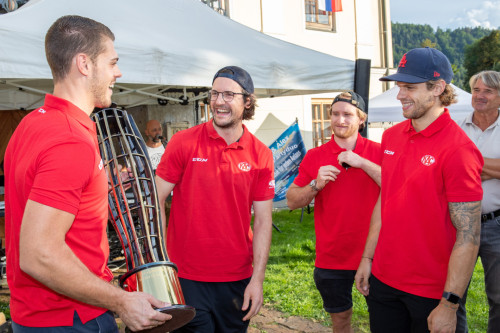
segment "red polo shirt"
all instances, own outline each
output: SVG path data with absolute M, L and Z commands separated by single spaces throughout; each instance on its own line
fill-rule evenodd
M 106 265 L 109 253 L 108 243 L 105 230 L 107 225 L 107 181 L 97 143 L 95 125 L 84 112 L 69 102 L 51 95 L 46 95 L 45 105 L 27 115 L 21 122 L 14 133 L 8 145 L 5 156 L 6 192 L 6 211 L 7 279 L 11 291 L 10 308 L 13 320 L 19 324 L 32 327 L 72 326 L 75 309 L 84 323 L 104 313 L 105 309 L 87 305 L 56 293 L 22 271 L 19 266 L 19 241 L 20 229 L 24 211 L 28 199 L 75 215 L 75 220 L 66 235 L 66 243 L 80 260 L 98 277 L 109 282 L 113 276 Z
M 167 247 L 170 260 L 179 266 L 179 277 L 198 281 L 213 282 L 224 282 L 241 280 L 251 276 L 253 259 L 252 240 L 253 235 L 250 227 L 252 202 L 269 200 L 274 197 L 273 157 L 271 151 L 244 127 L 244 133 L 238 142 L 228 145 L 223 138 L 218 135 L 211 121 L 174 134 L 170 141 L 156 171 L 157 175 L 167 181 L 175 184 L 167 235 Z
M 360 168 L 351 168 L 347 170 L 340 166 L 337 159 L 339 154 L 346 150 L 338 146 L 333 139 L 318 148 L 310 149 L 299 166 L 299 173 L 293 183 L 300 187 L 308 185 L 312 180 L 317 178 L 318 171 L 321 166 L 332 165 L 341 171 L 336 180 L 328 183 L 315 197 L 314 212 L 316 239 L 316 257 L 315 266 L 319 268 L 345 270 L 356 270 L 361 258 L 369 229 L 370 220 L 374 206 L 378 198 L 380 189 L 373 179 Z M 362 137 L 358 134 L 356 145 L 354 152 L 362 157 L 380 165 L 381 152 L 380 144 L 373 142 Z
M 417 132 L 413 129 L 410 119 L 385 131 L 382 140 L 382 225 L 374 257 L 372 271 L 375 276 L 387 285 L 402 291 L 419 296 L 437 299 L 441 298 L 447 276 L 449 258 L 455 242 L 456 230 L 452 224 L 448 207 L 448 202 L 469 202 L 482 200 L 482 191 L 480 175 L 484 163 L 480 152 L 459 126 L 451 119 L 447 108 L 444 113 L 424 130 Z

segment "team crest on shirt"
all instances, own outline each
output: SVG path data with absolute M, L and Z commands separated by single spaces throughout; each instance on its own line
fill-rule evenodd
M 435 163 L 435 158 L 431 155 L 426 155 L 421 158 L 421 163 L 426 166 L 429 166 Z
M 103 161 L 101 158 L 99 165 L 98 166 L 99 170 L 102 170 L 103 168 Z
M 269 189 L 274 189 L 275 187 L 275 180 L 271 180 L 269 183 Z
M 37 111 L 40 113 L 44 114 L 47 112 L 43 109 L 41 108 Z
M 251 165 L 247 162 L 241 162 L 238 164 L 238 168 L 243 171 L 245 172 L 249 172 L 251 169 Z

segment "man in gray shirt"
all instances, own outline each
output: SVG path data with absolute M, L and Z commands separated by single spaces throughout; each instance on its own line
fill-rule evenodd
M 471 114 L 459 123 L 462 128 L 476 145 L 484 157 L 484 166 L 481 175 L 483 192 L 479 256 L 484 267 L 485 277 L 485 287 L 489 305 L 489 314 L 488 333 L 500 331 L 500 272 L 500 122 L 499 118 L 500 96 L 500 73 L 495 71 L 483 71 L 471 76 L 470 85 L 472 93 L 472 106 L 474 110 Z

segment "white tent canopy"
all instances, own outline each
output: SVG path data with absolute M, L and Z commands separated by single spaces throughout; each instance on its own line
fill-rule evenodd
M 293 95 L 353 89 L 355 61 L 338 58 L 289 43 L 266 35 L 224 17 L 197 0 L 146 0 L 142 1 L 124 0 L 32 0 L 16 11 L 0 16 L 0 109 L 30 109 L 39 105 L 43 100 L 43 94 L 52 90 L 52 77 L 44 54 L 44 36 L 51 24 L 62 15 L 78 15 L 88 17 L 106 24 L 116 35 L 115 47 L 120 58 L 119 66 L 124 76 L 117 81 L 114 99 L 119 105 L 128 106 L 155 103 L 158 97 L 179 100 L 187 97 L 191 101 L 203 98 L 215 72 L 223 66 L 236 65 L 246 69 L 252 76 L 258 97 Z
M 374 97 L 369 100 L 368 121 L 369 123 L 378 122 L 399 122 L 405 120 L 404 115 L 403 117 L 401 102 L 396 98 L 399 91 L 399 86 L 394 86 L 394 87 L 379 95 Z M 455 90 L 458 102 L 449 106 L 448 108 L 451 116 L 455 121 L 463 120 L 473 109 L 471 105 L 471 94 L 451 84 L 451 85 Z

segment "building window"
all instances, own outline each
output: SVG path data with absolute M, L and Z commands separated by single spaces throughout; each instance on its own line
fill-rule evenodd
M 313 144 L 315 148 L 331 140 L 332 132 L 331 126 L 330 107 L 333 99 L 312 99 L 312 116 L 313 138 Z
M 228 4 L 229 0 L 202 0 L 200 1 L 204 3 L 219 13 L 225 16 L 229 17 L 229 6 Z
M 306 29 L 319 30 L 333 32 L 335 31 L 335 18 L 332 12 L 328 12 L 323 10 L 320 10 L 318 4 L 318 0 L 305 0 L 305 5 Z

